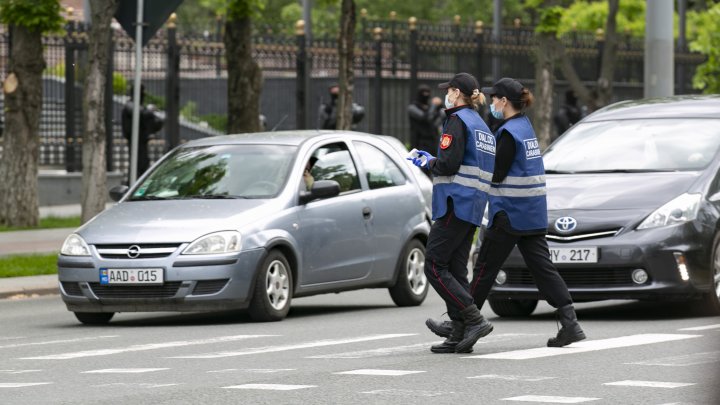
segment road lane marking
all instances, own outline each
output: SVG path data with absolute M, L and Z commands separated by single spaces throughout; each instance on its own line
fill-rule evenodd
M 38 382 L 34 383 L 0 383 L 0 388 L 21 388 L 25 387 L 42 385 L 53 384 L 52 382 Z
M 381 389 L 379 390 L 365 391 L 361 392 L 362 394 L 385 395 L 392 396 L 413 397 L 435 397 L 442 396 L 444 397 L 455 394 L 455 392 L 439 391 L 414 390 L 406 389 Z
M 507 375 L 485 374 L 487 375 L 471 376 L 465 378 L 472 379 L 487 379 L 494 380 L 517 381 L 523 381 L 530 382 L 543 381 L 557 378 L 558 377 L 535 376 L 511 375 Z
M 311 359 L 354 359 L 380 357 L 396 354 L 415 352 L 419 350 L 426 351 L 430 346 L 438 343 L 438 339 L 434 341 L 416 344 L 364 350 L 339 353 L 334 353 L 304 357 Z M 482 343 L 486 344 L 496 342 L 511 340 L 517 337 L 533 336 L 538 334 L 500 334 L 486 338 L 481 342 L 476 343 L 478 344 Z
M 274 390 L 285 391 L 303 389 L 310 388 L 314 388 L 318 386 L 312 385 L 295 385 L 273 384 L 241 384 L 243 385 L 227 386 L 221 388 L 228 389 L 235 389 L 258 390 Z
M 334 374 L 343 375 L 361 375 L 384 376 L 402 376 L 406 375 L 422 373 L 427 371 L 401 370 L 377 369 L 358 369 L 349 371 L 332 373 Z
M 159 371 L 169 370 L 169 368 L 113 368 L 109 369 L 102 369 L 86 371 L 80 373 L 87 374 L 128 374 L 143 373 Z
M 294 371 L 297 369 L 239 369 L 231 368 L 233 369 L 211 370 L 206 373 L 222 373 L 243 372 L 248 373 L 267 374 L 283 372 L 288 371 Z
M 695 385 L 695 383 L 679 383 L 671 382 L 649 381 L 625 380 L 615 382 L 605 383 L 602 385 L 615 386 L 645 387 L 656 388 L 676 388 L 690 386 Z
M 23 374 L 27 373 L 40 372 L 44 370 L 34 369 L 33 369 L 31 370 L 0 370 L 0 374 Z
M 710 352 L 696 353 L 688 355 L 673 356 L 637 362 L 627 363 L 623 363 L 630 365 L 670 366 L 678 367 L 685 366 L 692 366 L 720 362 L 720 351 Z
M 186 359 L 210 359 L 248 355 L 286 351 L 300 349 L 322 347 L 378 340 L 402 337 L 414 336 L 417 334 L 386 334 L 384 335 L 374 335 L 355 338 L 328 340 L 324 340 L 295 344 L 288 345 L 260 347 L 256 348 L 251 348 L 239 351 L 231 351 L 181 356 L 173 356 L 167 358 Z
M 601 398 L 583 397 L 572 397 L 550 396 L 528 395 L 521 396 L 501 399 L 501 400 L 506 401 L 530 402 L 551 403 L 557 403 L 570 404 L 587 402 L 599 400 Z
M 14 348 L 28 346 L 34 346 L 55 344 L 64 343 L 73 343 L 91 340 L 110 338 L 115 338 L 120 335 L 109 335 L 107 336 L 88 337 L 71 339 L 56 340 L 40 342 L 24 343 L 20 343 L 5 345 L 0 346 L 0 349 L 10 348 Z
M 108 383 L 106 384 L 102 384 L 92 385 L 92 387 L 102 388 L 121 387 L 126 387 L 149 388 L 161 388 L 182 385 L 178 383 Z
M 639 334 L 635 335 L 607 339 L 577 342 L 565 347 L 558 348 L 550 347 L 536 348 L 532 349 L 512 351 L 473 356 L 467 356 L 464 358 L 481 359 L 524 360 L 561 355 L 572 354 L 642 345 L 680 340 L 700 337 L 703 335 L 667 334 Z
M 701 331 L 705 330 L 718 329 L 720 328 L 720 324 L 715 324 L 711 325 L 708 325 L 696 327 L 691 327 L 687 328 L 679 329 L 679 331 Z
M 23 360 L 62 360 L 98 356 L 103 356 L 129 352 L 134 352 L 178 347 L 229 342 L 247 339 L 277 336 L 279 335 L 235 335 L 233 336 L 225 336 L 213 338 L 183 341 L 156 343 L 140 345 L 135 345 L 123 348 L 103 349 L 75 352 L 65 353 L 52 355 L 29 357 L 19 358 Z

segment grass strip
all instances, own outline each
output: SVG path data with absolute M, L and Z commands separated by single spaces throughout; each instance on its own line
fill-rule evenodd
M 41 218 L 38 227 L 14 227 L 0 226 L 0 232 L 14 231 L 19 230 L 50 229 L 57 228 L 76 228 L 81 225 L 81 221 L 79 216 L 72 217 L 51 217 Z
M 32 255 L 22 255 L 0 256 L 0 278 L 56 274 L 57 272 L 57 254 L 46 254 L 40 255 L 34 254 Z

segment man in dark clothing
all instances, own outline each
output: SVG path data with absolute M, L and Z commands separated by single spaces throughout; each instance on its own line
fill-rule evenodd
M 155 113 L 154 109 L 144 105 L 145 93 L 144 86 L 141 86 L 140 101 L 140 109 L 138 143 L 137 173 L 138 177 L 149 169 L 148 142 L 151 135 L 161 130 L 165 121 Z M 122 108 L 121 123 L 123 137 L 127 140 L 130 152 L 132 149 L 132 128 L 133 100 L 129 99 Z M 134 90 L 130 89 L 130 95 L 132 96 Z
M 565 93 L 565 101 L 564 105 L 560 107 L 554 118 L 557 134 L 553 140 L 561 135 L 582 118 L 581 110 L 577 104 L 577 98 L 572 90 L 567 90 Z
M 319 122 L 319 127 L 322 129 L 337 129 L 338 108 L 337 101 L 339 93 L 339 87 L 337 84 L 333 84 L 329 87 L 330 99 L 330 103 L 322 103 L 319 109 L 319 114 L 318 118 Z M 365 108 L 356 103 L 352 103 L 352 125 L 354 130 L 355 125 L 361 121 L 365 113 Z
M 433 151 L 437 149 L 439 133 L 439 128 L 444 118 L 444 114 L 441 108 L 442 100 L 437 97 L 431 98 L 431 92 L 429 86 L 423 85 L 419 85 L 416 100 L 408 106 L 408 112 L 411 132 L 410 141 L 413 146 L 420 150 Z

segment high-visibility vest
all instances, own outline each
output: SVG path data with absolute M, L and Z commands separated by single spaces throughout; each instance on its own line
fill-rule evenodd
M 507 214 L 513 229 L 522 231 L 533 230 L 546 230 L 548 225 L 545 172 L 543 161 L 538 142 L 529 119 L 525 116 L 520 116 L 506 121 L 496 132 L 496 138 L 507 135 L 502 133 L 505 129 L 514 138 L 516 152 L 514 160 L 506 178 L 500 183 L 493 183 L 489 193 L 489 220 L 488 227 L 492 226 L 492 222 L 496 213 L 504 210 Z
M 459 171 L 455 174 L 450 176 L 434 176 L 433 181 L 432 212 L 433 220 L 443 217 L 447 211 L 447 201 L 448 197 L 452 198 L 456 217 L 467 222 L 480 226 L 486 205 L 494 166 L 495 150 L 496 145 L 494 136 L 477 112 L 471 108 L 463 108 L 454 113 L 466 126 L 466 139 L 464 155 Z

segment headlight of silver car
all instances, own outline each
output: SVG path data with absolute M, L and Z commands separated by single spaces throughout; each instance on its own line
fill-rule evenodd
M 190 244 L 183 252 L 183 254 L 188 255 L 217 254 L 240 252 L 241 248 L 241 236 L 239 232 L 235 231 L 223 231 L 203 236 Z
M 76 234 L 70 234 L 65 240 L 63 244 L 60 252 L 62 255 L 73 256 L 89 256 L 90 252 L 89 248 L 83 238 Z
M 701 194 L 690 194 L 686 193 L 677 197 L 659 208 L 649 215 L 637 228 L 639 230 L 684 223 L 696 219 L 698 212 L 701 199 Z

